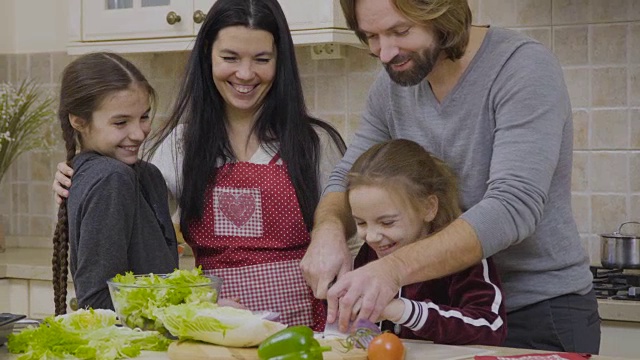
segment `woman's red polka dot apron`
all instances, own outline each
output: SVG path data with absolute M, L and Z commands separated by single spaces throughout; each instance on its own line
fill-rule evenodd
M 316 299 L 304 280 L 299 264 L 310 242 L 310 236 L 305 225 L 294 188 L 288 175 L 286 167 L 277 155 L 267 164 L 256 164 L 247 162 L 229 163 L 219 168 L 214 182 L 210 181 L 206 191 L 205 207 L 202 220 L 193 222 L 189 227 L 189 244 L 193 249 L 196 260 L 196 266 L 201 265 L 206 272 L 224 278 L 220 296 L 231 299 L 238 298 L 243 305 L 254 311 L 273 311 L 281 314 L 280 321 L 288 325 L 308 325 L 318 332 L 323 330 L 326 319 L 326 308 L 322 300 Z

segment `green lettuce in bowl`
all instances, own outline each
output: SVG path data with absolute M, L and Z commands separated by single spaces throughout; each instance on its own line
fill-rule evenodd
M 204 276 L 200 267 L 192 270 L 176 270 L 169 274 L 156 274 L 138 275 L 128 272 L 124 275 L 117 275 L 107 282 L 116 313 L 122 324 L 130 328 L 139 328 L 143 330 L 155 330 L 168 336 L 167 331 L 161 320 L 153 314 L 158 310 L 172 305 L 206 303 L 217 303 L 218 296 L 223 279 L 213 276 Z

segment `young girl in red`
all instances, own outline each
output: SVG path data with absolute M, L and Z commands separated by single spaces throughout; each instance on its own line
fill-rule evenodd
M 446 164 L 432 156 L 415 142 L 398 139 L 376 145 L 360 156 L 354 164 L 348 176 L 348 197 L 357 229 L 357 235 L 366 242 L 359 251 L 354 264 L 356 268 L 389 254 L 403 246 L 414 242 L 438 231 L 457 218 L 461 213 L 455 176 Z M 505 306 L 497 271 L 491 259 L 483 259 L 480 263 L 453 275 L 434 280 L 408 285 L 401 288 L 397 298 L 391 301 L 383 312 L 382 328 L 391 330 L 403 338 L 430 340 L 438 343 L 500 345 L 506 336 Z

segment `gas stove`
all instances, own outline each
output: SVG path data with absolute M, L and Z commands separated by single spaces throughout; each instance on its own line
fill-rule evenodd
M 607 269 L 597 266 L 591 266 L 590 268 L 593 275 L 593 287 L 596 293 L 596 297 L 600 299 L 622 300 L 629 301 L 640 301 L 640 273 L 636 271 L 632 271 L 620 269 Z

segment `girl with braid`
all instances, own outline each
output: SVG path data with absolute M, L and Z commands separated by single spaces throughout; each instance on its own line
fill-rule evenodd
M 159 170 L 154 165 L 138 159 L 139 150 L 151 129 L 151 107 L 155 99 L 155 92 L 143 75 L 134 65 L 116 54 L 108 53 L 92 53 L 76 59 L 65 68 L 62 77 L 58 115 L 65 143 L 67 164 L 74 169 L 73 183 L 70 195 L 60 206 L 54 240 L 53 266 L 56 315 L 66 313 L 66 287 L 68 267 L 71 271 L 79 307 L 113 309 L 106 281 L 116 275 L 131 271 L 135 274 L 172 272 L 178 265 L 177 242 L 169 211 L 166 184 Z

